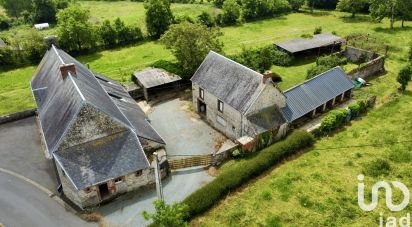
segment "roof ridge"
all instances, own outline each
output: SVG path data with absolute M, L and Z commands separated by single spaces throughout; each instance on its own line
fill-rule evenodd
M 261 73 L 257 72 L 254 70 L 246 66 L 235 61 L 220 54 L 212 50 L 211 50 L 208 55 L 211 54 L 211 53 L 223 58 L 231 62 L 252 72 L 258 76 L 263 78 L 263 75 Z

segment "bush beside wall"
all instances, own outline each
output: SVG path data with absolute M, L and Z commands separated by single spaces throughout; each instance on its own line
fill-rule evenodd
M 254 177 L 259 175 L 281 161 L 283 159 L 294 154 L 300 150 L 313 145 L 314 141 L 315 141 L 312 135 L 303 131 L 296 131 L 284 140 L 273 145 L 265 149 L 258 153 L 253 157 L 247 160 L 239 162 L 223 172 L 214 180 L 189 196 L 182 202 L 189 206 L 189 212 L 191 217 L 197 215 L 206 211 L 214 205 L 228 193 Z

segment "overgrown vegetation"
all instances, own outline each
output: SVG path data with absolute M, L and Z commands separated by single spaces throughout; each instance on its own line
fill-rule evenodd
M 337 66 L 342 66 L 346 64 L 347 64 L 348 60 L 344 57 L 342 57 L 336 54 L 332 54 L 332 55 L 323 56 L 318 58 L 316 61 L 316 65 L 308 69 L 306 79 L 309 79 L 314 77 L 328 70 Z
M 185 22 L 180 24 L 172 25 L 170 29 L 162 36 L 161 41 L 169 50 L 170 48 L 178 61 L 183 73 L 183 77 L 189 78 L 194 72 L 210 51 L 213 50 L 217 52 L 221 52 L 223 45 L 218 38 L 222 35 L 219 30 L 205 27 L 206 26 Z
M 180 203 L 174 203 L 170 205 L 161 200 L 154 201 L 155 213 L 149 213 L 146 211 L 143 212 L 143 217 L 147 220 L 152 221 L 152 225 L 158 227 L 182 227 L 187 226 L 187 222 L 185 220 L 188 214 L 188 209 L 187 205 Z
M 192 194 L 183 201 L 183 203 L 188 205 L 190 216 L 192 217 L 206 211 L 210 208 L 230 192 L 249 180 L 257 176 L 285 158 L 294 154 L 300 150 L 309 147 L 314 143 L 314 139 L 310 134 L 303 131 L 295 131 L 283 141 L 278 142 L 271 146 L 259 152 L 255 155 L 245 160 L 241 160 L 227 169 L 218 176 L 214 180 Z
M 262 73 L 269 69 L 274 65 L 281 66 L 290 66 L 293 62 L 293 57 L 282 51 L 276 49 L 272 45 L 259 48 L 250 48 L 250 49 L 243 47 L 241 53 L 230 58 L 232 58 L 239 63 L 248 67 L 254 70 Z

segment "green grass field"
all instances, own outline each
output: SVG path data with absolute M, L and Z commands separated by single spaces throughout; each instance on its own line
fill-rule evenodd
M 243 46 L 248 47 L 262 46 L 312 33 L 315 27 L 322 26 L 324 32 L 331 32 L 335 31 L 338 35 L 343 36 L 356 32 L 367 32 L 379 38 L 391 46 L 387 67 L 391 77 L 395 75 L 404 61 L 404 57 L 407 51 L 407 44 L 412 36 L 412 29 L 408 27 L 404 29 L 397 28 L 393 31 L 389 30 L 388 21 L 381 23 L 373 23 L 368 16 L 361 16 L 355 20 L 343 16 L 349 16 L 339 12 L 317 11 L 313 14 L 305 13 L 295 13 L 277 18 L 234 26 L 221 29 L 224 34 L 222 38 L 225 54 L 234 54 L 239 52 Z M 114 79 L 124 82 L 130 82 L 130 76 L 133 71 L 142 69 L 159 60 L 175 61 L 173 55 L 158 42 L 144 42 L 139 44 L 112 50 L 108 50 L 85 56 L 76 57 L 82 62 L 89 64 L 92 70 L 106 75 Z M 0 87 L 0 93 L 2 99 L 0 103 L 0 115 L 29 108 L 33 106 L 29 91 L 26 91 L 29 77 L 33 74 L 35 67 L 31 66 L 15 70 L 0 70 L 0 81 L 16 81 L 12 86 L 17 89 L 11 92 L 7 87 Z M 143 9 L 141 3 L 121 2 L 94 2 L 96 7 L 90 7 L 93 17 L 101 20 L 108 15 L 112 17 L 120 17 L 129 22 L 137 20 L 139 13 L 134 16 L 124 12 L 129 8 L 134 9 L 129 5 L 136 4 L 136 9 Z M 305 62 L 304 64 L 300 64 L 289 67 L 275 67 L 271 69 L 282 75 L 283 81 L 280 85 L 281 89 L 286 89 L 305 80 L 307 68 L 311 66 L 314 62 Z M 110 11 L 105 14 L 101 13 L 105 4 L 110 4 Z M 15 97 L 22 97 L 26 102 L 17 104 Z M 185 12 L 183 5 L 175 5 L 174 10 L 182 8 L 181 12 Z M 208 5 L 196 5 L 189 6 L 204 7 L 211 7 Z M 379 94 L 384 93 L 391 93 L 386 91 L 374 91 Z M 391 80 L 391 84 L 384 85 L 393 87 L 395 83 Z M 92 6 L 90 2 L 81 2 Z
M 395 180 L 404 183 L 408 188 L 412 188 L 412 168 L 410 164 L 412 160 L 412 142 L 410 137 L 412 128 L 411 108 L 412 102 L 412 85 L 403 96 L 395 95 L 393 99 L 345 128 L 333 136 L 322 139 L 316 143 L 315 147 L 299 157 L 294 158 L 268 172 L 255 181 L 249 183 L 237 191 L 233 192 L 207 213 L 192 221 L 191 226 L 358 226 L 378 226 L 379 211 L 392 216 L 399 217 L 411 209 L 410 205 L 403 212 L 391 213 L 384 205 L 384 199 L 380 200 L 380 204 L 377 209 L 372 212 L 364 212 L 357 206 L 357 176 L 365 172 L 365 188 L 366 201 L 370 201 L 370 191 L 373 184 L 380 180 L 391 181 Z M 373 176 L 369 172 L 371 163 L 378 159 L 389 160 L 390 168 L 388 175 Z M 398 204 L 401 198 L 398 190 L 394 190 L 394 203 Z M 220 171 L 235 163 L 235 161 L 230 161 L 223 166 Z M 360 145 L 371 145 L 357 148 Z M 403 143 L 395 142 L 410 141 Z
M 127 24 L 132 25 L 136 25 L 140 27 L 145 31 L 145 13 L 144 4 L 141 2 L 117 1 L 110 2 L 102 1 L 81 1 L 80 4 L 86 8 L 90 10 L 92 16 L 91 21 L 97 24 L 102 22 L 104 19 L 113 20 L 118 17 L 123 20 Z M 199 15 L 204 11 L 211 13 L 213 15 L 217 14 L 220 10 L 211 6 L 213 5 L 208 3 L 202 4 L 185 4 L 171 3 L 171 9 L 173 13 L 176 18 L 186 16 L 196 20 L 198 15 Z

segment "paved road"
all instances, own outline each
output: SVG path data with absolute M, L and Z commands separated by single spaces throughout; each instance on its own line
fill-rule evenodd
M 82 220 L 78 217 L 67 211 L 51 198 L 50 198 L 43 192 L 26 182 L 5 173 L 0 172 L 0 223 L 7 227 L 29 227 L 52 227 L 56 226 L 60 227 L 97 226 L 96 224 L 88 223 Z
M 51 161 L 46 159 L 41 148 L 41 141 L 35 117 L 28 118 L 0 125 L 0 167 L 20 174 L 38 183 L 52 191 L 56 191 L 56 185 L 57 185 L 55 173 Z

